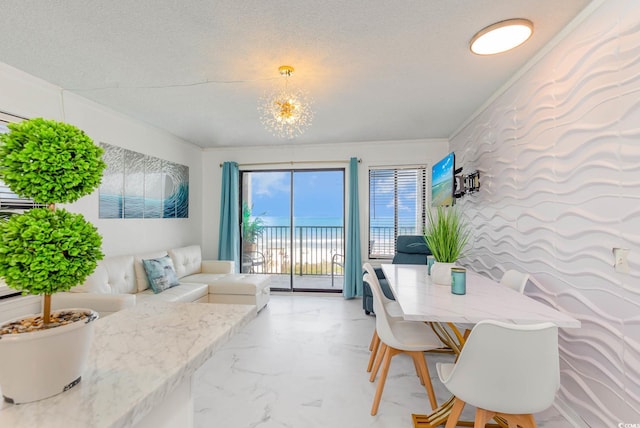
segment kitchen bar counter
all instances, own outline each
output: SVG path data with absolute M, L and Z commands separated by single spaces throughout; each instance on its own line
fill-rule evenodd
M 193 422 L 193 406 L 191 394 L 191 376 L 232 335 L 256 316 L 255 306 L 245 305 L 190 303 L 140 302 L 136 307 L 121 311 L 96 321 L 95 331 L 88 362 L 80 383 L 70 390 L 41 401 L 19 405 L 2 404 L 0 411 L 0 427 L 24 428 L 91 427 L 95 428 L 165 426 L 191 426 Z M 55 371 L 55 361 L 50 368 Z

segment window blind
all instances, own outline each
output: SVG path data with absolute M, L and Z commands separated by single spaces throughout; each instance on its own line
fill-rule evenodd
M 391 168 L 369 169 L 369 258 L 392 258 L 396 251 L 396 239 L 398 235 L 422 235 L 425 222 L 426 192 L 426 167 L 410 167 L 406 168 Z
M 32 199 L 22 198 L 10 190 L 8 186 L 6 186 L 4 182 L 0 181 L 0 210 L 21 210 L 44 206 L 40 204 L 36 204 Z M 7 125 L 11 122 L 17 122 L 23 120 L 21 117 L 10 115 L 6 113 L 0 112 L 0 134 L 8 133 L 9 131 Z

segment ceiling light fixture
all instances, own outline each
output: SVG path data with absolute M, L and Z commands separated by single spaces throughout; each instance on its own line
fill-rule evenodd
M 304 133 L 307 127 L 311 125 L 313 113 L 310 107 L 311 103 L 305 92 L 299 89 L 288 89 L 288 78 L 294 73 L 294 68 L 290 66 L 281 66 L 278 71 L 285 79 L 284 89 L 275 91 L 262 97 L 257 108 L 261 113 L 260 119 L 264 126 L 275 135 L 284 138 L 291 139 Z
M 490 55 L 504 52 L 512 49 L 522 44 L 530 38 L 533 33 L 533 23 L 526 19 L 510 19 L 490 25 L 478 32 L 470 41 L 470 48 L 473 53 L 480 55 Z

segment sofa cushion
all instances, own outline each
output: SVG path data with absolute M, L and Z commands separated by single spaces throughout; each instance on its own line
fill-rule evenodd
M 178 286 L 170 288 L 159 294 L 155 294 L 152 289 L 149 289 L 137 294 L 136 297 L 138 301 L 143 301 L 150 299 L 159 300 L 169 302 L 192 302 L 208 295 L 208 288 L 207 284 L 180 283 Z
M 108 274 L 108 282 L 111 288 L 111 294 L 120 294 L 124 293 L 133 294 L 137 293 L 137 288 L 135 278 L 134 266 L 133 265 L 134 257 L 129 255 L 125 256 L 116 256 L 105 258 L 98 263 L 104 266 Z
M 264 275 L 255 275 L 231 274 L 229 275 L 225 275 L 217 280 L 208 282 L 209 286 L 209 294 L 215 294 L 242 295 L 256 295 L 269 292 L 270 276 Z
M 227 276 L 226 274 L 202 273 L 196 273 L 198 274 L 188 275 L 180 279 L 181 282 L 198 283 L 209 284 L 217 281 Z
M 201 272 L 201 264 L 202 260 L 201 253 L 201 249 L 199 245 L 194 245 L 190 246 L 184 247 L 169 250 L 168 253 L 172 260 L 176 271 L 177 277 L 180 279 L 188 275 L 199 273 Z
M 164 257 L 153 259 L 142 259 L 143 263 L 149 282 L 154 293 L 160 293 L 168 289 L 179 285 L 171 258 L 168 255 Z
M 93 273 L 87 277 L 83 284 L 74 287 L 69 290 L 70 292 L 79 293 L 113 294 L 112 293 L 111 285 L 109 283 L 109 275 L 104 265 L 99 262 Z
M 253 295 L 264 293 L 265 289 L 269 290 L 270 276 L 266 275 L 248 274 L 206 274 L 202 273 L 188 276 L 181 278 L 181 282 L 200 283 L 209 284 L 209 294 Z
M 152 252 L 134 256 L 134 268 L 136 280 L 137 288 L 138 292 L 140 292 L 150 288 L 150 286 L 147 275 L 142 260 L 145 259 L 154 259 L 163 257 L 168 255 L 167 251 L 155 251 L 157 252 Z

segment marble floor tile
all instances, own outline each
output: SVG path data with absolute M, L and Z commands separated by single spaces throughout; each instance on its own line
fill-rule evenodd
M 366 367 L 369 356 L 368 348 L 376 319 L 363 313 L 361 299 L 345 300 L 340 296 L 276 295 L 254 320 L 212 356 L 194 375 L 195 428 L 314 428 L 318 427 L 347 428 L 371 427 L 382 428 L 412 427 L 411 413 L 429 413 L 428 397 L 416 376 L 412 360 L 402 354 L 393 358 L 378 414 L 371 417 L 370 410 L 377 383 L 369 382 Z M 428 366 L 439 403 L 450 396 L 437 377 L 435 362 L 452 361 L 453 355 L 427 354 Z M 539 427 L 550 428 L 571 428 L 570 424 L 552 408 L 536 417 Z M 467 406 L 464 413 L 465 419 L 473 420 L 474 407 Z

